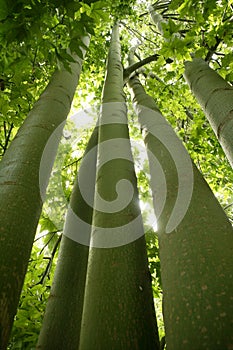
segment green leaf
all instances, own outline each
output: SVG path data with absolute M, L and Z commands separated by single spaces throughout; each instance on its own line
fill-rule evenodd
M 75 16 L 75 12 L 76 12 L 81 8 L 81 4 L 73 1 L 71 2 L 66 3 L 65 7 L 66 7 L 68 17 L 72 18 L 73 20 Z
M 56 231 L 57 229 L 57 228 L 54 224 L 49 218 L 49 217 L 42 216 L 41 220 L 40 218 L 41 231 L 48 230 L 50 232 Z
M 79 46 L 80 45 L 80 41 L 77 41 L 77 39 L 72 39 L 69 45 L 69 47 L 72 53 L 76 53 L 82 60 L 83 58 L 83 53 Z
M 68 60 L 66 61 L 74 63 L 76 62 L 74 58 L 69 54 L 68 54 L 66 50 L 60 50 L 61 57 L 65 60 Z
M 7 2 L 4 0 L 0 0 L 0 21 L 5 19 L 8 15 L 8 11 Z

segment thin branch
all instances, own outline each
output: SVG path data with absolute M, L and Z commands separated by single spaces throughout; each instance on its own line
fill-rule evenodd
M 161 36 L 161 32 L 160 34 L 157 30 L 153 29 L 158 27 L 153 23 L 148 23 L 150 30 L 155 34 Z
M 157 47 L 157 44 L 153 41 L 144 36 L 138 31 L 135 29 L 133 29 L 126 25 L 124 22 L 120 21 L 120 25 L 121 24 L 127 29 L 134 35 L 136 35 L 139 40 L 143 39 L 151 43 Z
M 182 22 L 195 23 L 195 21 L 183 18 L 176 17 L 172 17 L 175 15 L 171 15 L 168 14 L 163 16 L 165 19 L 168 18 L 176 20 Z
M 62 168 L 62 170 L 63 170 L 70 166 L 74 164 L 76 164 L 84 157 L 80 157 L 80 158 L 70 163 Z
M 170 1 L 165 2 L 167 1 L 163 2 L 158 3 L 160 2 L 158 2 L 152 5 L 152 6 L 155 11 L 160 10 L 164 10 L 162 9 L 168 10 L 169 4 L 170 6 Z
M 148 11 L 146 12 L 145 12 L 139 15 L 139 18 L 143 17 L 149 14 L 149 11 Z
M 215 55 L 223 57 L 225 57 L 225 54 L 224 54 L 220 52 L 215 52 Z
M 173 13 L 169 13 L 164 15 L 163 14 L 163 18 L 171 18 L 171 17 L 175 19 L 179 19 L 177 18 L 179 15 L 180 14 Z
M 49 29 L 46 33 L 47 35 L 47 33 L 52 31 L 58 27 L 58 26 L 63 25 L 64 27 L 65 23 L 64 25 L 64 20 L 66 15 L 64 13 L 61 19 L 57 24 L 50 28 Z
M 43 247 L 40 252 L 41 255 L 44 250 L 48 245 L 51 241 L 55 235 L 57 233 L 53 232 L 52 235 Z
M 14 126 L 14 125 L 12 122 L 10 125 L 10 128 L 9 128 L 7 136 L 5 142 L 5 152 L 6 150 L 7 149 L 10 138 L 11 133 Z
M 193 115 L 188 108 L 185 107 L 185 112 L 189 119 L 190 118 L 192 120 L 194 120 L 194 116 Z
M 149 56 L 144 59 L 133 64 L 125 69 L 124 70 L 124 75 L 123 73 L 124 81 L 128 79 L 131 73 L 132 73 L 138 69 L 139 68 L 153 61 L 155 61 L 157 60 L 159 56 L 160 55 L 156 54 Z
M 211 47 L 210 47 L 208 52 L 205 58 L 205 61 L 209 63 L 213 55 L 218 47 L 222 40 L 220 37 L 216 37 L 215 40 L 216 38 L 216 43 Z
M 48 259 L 49 261 L 47 265 L 43 274 L 42 273 L 42 277 L 39 282 L 37 282 L 34 286 L 41 284 L 43 284 L 43 283 L 45 279 L 49 274 L 52 264 L 53 261 L 58 247 L 60 243 L 62 236 L 63 235 L 60 235 L 57 240 L 55 244 L 50 257 L 46 257 L 43 259 Z
M 61 231 L 57 230 L 57 231 L 46 232 L 48 233 L 42 235 L 36 239 L 35 238 L 34 243 L 42 238 L 43 238 L 50 234 L 60 233 Z
M 233 206 L 233 203 L 230 203 L 232 204 L 228 204 L 225 208 L 224 206 L 224 210 L 228 209 L 229 207 Z
M 141 61 L 141 58 L 137 52 L 135 52 L 134 55 L 135 56 Z
M 6 124 L 5 120 L 3 124 L 4 130 L 4 138 L 5 136 L 4 144 L 2 143 L 0 143 L 0 146 L 3 150 L 2 156 L 6 152 L 10 139 L 10 137 L 12 130 L 14 126 L 13 122 L 12 124 L 11 122 L 9 130 L 7 130 Z
M 6 121 L 3 122 L 4 132 L 4 136 L 6 139 L 7 135 L 6 122 Z

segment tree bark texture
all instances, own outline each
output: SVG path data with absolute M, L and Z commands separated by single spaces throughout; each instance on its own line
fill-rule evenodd
M 185 63 L 185 78 L 189 85 L 194 95 L 200 104 L 222 147 L 232 167 L 233 167 L 233 87 L 228 84 L 219 74 L 209 67 L 205 61 L 199 58 L 196 58 Z
M 49 299 L 47 304 L 44 318 L 39 338 L 37 345 L 37 349 L 61 350 L 65 349 L 74 350 L 78 349 L 83 306 L 84 293 L 86 277 L 89 248 L 92 220 L 93 207 L 95 184 L 98 135 L 98 128 L 96 127 L 93 132 L 88 144 L 78 171 L 78 175 L 72 193 L 65 224 L 57 265 Z M 83 179 L 87 180 L 88 191 L 92 192 L 92 206 L 88 204 L 82 194 Z M 90 158 L 88 154 L 92 153 Z
M 93 226 L 89 256 L 83 315 L 80 339 L 80 350 L 125 349 L 159 349 L 158 334 L 152 296 L 151 282 L 149 276 L 143 227 L 139 206 L 136 179 L 130 145 L 127 122 L 127 114 L 123 89 L 123 71 L 121 63 L 118 27 L 117 24 L 113 29 L 105 82 L 103 92 L 103 103 L 100 121 L 96 185 L 95 204 L 93 219 Z M 124 202 L 130 198 L 129 204 Z
M 138 78 L 134 76 L 129 82 L 134 94 L 134 102 L 141 126 L 148 154 L 151 177 L 151 184 L 156 215 L 159 213 L 158 226 L 162 281 L 164 300 L 164 315 L 167 350 L 208 350 L 233 349 L 233 294 L 233 275 L 232 271 L 233 261 L 233 230 L 229 221 L 220 205 L 200 173 L 190 160 L 192 175 L 190 171 L 190 166 L 187 162 L 188 153 L 171 127 L 163 117 L 153 99 L 147 95 Z M 161 198 L 165 206 L 161 208 Z M 182 207 L 185 200 L 187 208 Z M 180 153 L 180 157 L 177 156 L 177 149 Z M 158 190 L 162 188 L 162 193 Z
M 7 344 L 14 317 L 16 313 L 18 303 L 36 230 L 42 207 L 42 198 L 45 192 L 62 130 L 57 128 L 64 122 L 68 114 L 81 71 L 82 59 L 76 56 L 76 62 L 71 64 L 71 73 L 64 69 L 55 72 L 49 84 L 25 120 L 4 156 L 0 166 L 1 202 L 1 222 L 0 269 L 0 346 L 2 350 L 6 349 Z M 53 133 L 55 141 L 48 155 L 47 167 L 40 170 L 40 164 L 45 145 Z M 39 181 L 39 172 L 43 175 Z M 85 38 L 86 45 L 90 38 Z

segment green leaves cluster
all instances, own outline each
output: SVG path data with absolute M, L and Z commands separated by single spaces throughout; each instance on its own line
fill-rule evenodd
M 29 350 L 35 349 L 36 344 L 42 321 L 46 303 L 49 296 L 51 284 L 51 280 L 54 270 L 54 264 L 52 267 L 48 276 L 42 281 L 42 277 L 45 272 L 48 262 L 44 255 L 40 253 L 42 249 L 35 245 L 34 245 L 31 256 L 26 277 L 25 279 L 24 286 L 21 296 L 18 312 L 15 319 L 8 350 Z
M 100 27 L 109 20 L 111 5 L 110 1 L 92 1 L 82 2 L 74 0 L 72 1 L 58 1 L 51 2 L 47 0 L 41 0 L 9 1 L 1 0 L 0 24 L 0 79 L 1 83 L 0 100 L 0 117 L 6 124 L 8 128 L 12 123 L 14 127 L 11 138 L 15 135 L 17 130 L 46 85 L 53 71 L 62 64 L 69 70 L 69 64 L 75 60 L 70 53 L 74 53 L 81 57 L 83 56 L 80 47 L 84 46 L 81 37 L 87 33 L 94 35 L 96 26 Z M 5 144 L 5 136 L 3 128 L 0 135 L 2 144 Z

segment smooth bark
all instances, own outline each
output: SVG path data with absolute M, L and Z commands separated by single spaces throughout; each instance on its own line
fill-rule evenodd
M 228 84 L 217 72 L 210 68 L 208 64 L 203 60 L 199 58 L 196 58 L 185 63 L 185 78 L 189 85 L 194 95 L 197 99 L 204 111 L 230 163 L 233 168 L 233 87 Z
M 98 132 L 98 128 L 95 128 L 90 139 L 83 157 L 72 193 L 64 228 L 58 260 L 52 285 L 51 292 L 47 305 L 37 346 L 37 349 L 61 350 L 65 349 L 74 350 L 78 349 L 83 306 L 84 293 L 86 277 L 93 209 L 96 171 L 96 167 Z M 91 195 L 92 206 L 88 204 L 82 194 L 85 185 L 88 185 L 88 191 Z M 86 179 L 86 183 L 82 180 Z
M 233 298 L 232 294 L 233 286 L 233 276 L 232 272 L 233 260 L 233 232 L 232 227 L 223 210 L 207 184 L 200 173 L 194 165 L 191 175 L 187 152 L 171 127 L 163 117 L 153 99 L 147 95 L 138 78 L 134 77 L 128 81 L 133 90 L 135 107 L 140 121 L 148 154 L 151 177 L 151 183 L 156 214 L 160 213 L 158 221 L 158 230 L 164 303 L 164 316 L 167 350 L 208 350 L 233 349 Z M 165 195 L 164 207 L 161 206 L 163 199 L 164 191 Z M 186 201 L 187 211 L 182 205 Z M 177 149 L 180 153 L 180 160 L 177 154 Z M 188 204 L 187 195 L 191 198 Z M 193 191 L 190 197 L 190 187 Z M 162 187 L 163 192 L 159 192 Z
M 152 5 L 149 5 L 148 10 L 149 8 L 149 12 L 151 16 L 151 18 L 154 23 L 157 27 L 159 31 L 162 34 L 160 35 L 164 35 L 164 30 L 163 25 L 166 25 L 167 23 L 167 22 L 164 18 L 163 20 L 163 16 L 155 11 Z
M 167 35 L 166 31 L 169 23 L 167 19 L 163 19 L 165 18 L 159 13 L 155 11 L 153 5 L 149 5 L 149 7 L 148 7 L 151 18 L 153 22 L 156 26 L 159 32 L 164 38 L 165 41 L 168 41 Z M 174 37 L 175 36 L 180 39 L 182 39 L 182 37 L 180 33 L 174 33 Z
M 121 63 L 118 27 L 116 24 L 113 30 L 103 94 L 103 103 L 100 121 L 96 186 L 93 226 L 89 256 L 80 343 L 79 350 L 102 349 L 159 349 L 158 336 L 151 289 L 142 220 L 138 203 L 138 197 L 136 181 L 131 151 L 127 123 L 127 114 L 123 89 L 123 71 Z
M 3 158 L 0 167 L 1 195 L 1 234 L 0 257 L 0 346 L 2 350 L 6 349 L 7 344 L 14 317 L 16 311 L 24 279 L 38 221 L 40 216 L 42 205 L 42 197 L 46 188 L 62 130 L 61 127 L 57 133 L 56 128 L 64 122 L 68 114 L 81 71 L 82 59 L 76 56 L 76 62 L 71 64 L 71 73 L 64 69 L 55 72 L 49 84 L 29 114 Z M 47 168 L 40 169 L 40 164 L 45 146 L 52 134 L 56 137 L 47 159 Z M 39 172 L 42 172 L 41 182 L 39 187 Z M 85 38 L 86 45 L 90 38 Z

